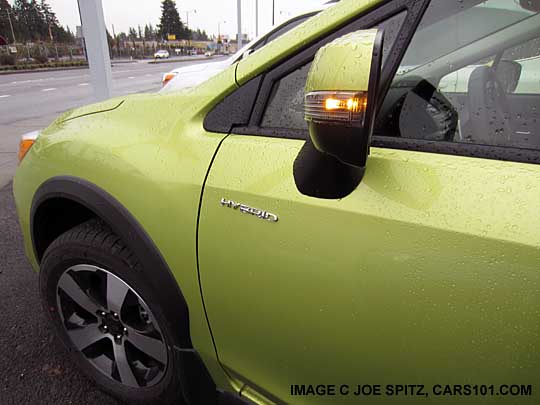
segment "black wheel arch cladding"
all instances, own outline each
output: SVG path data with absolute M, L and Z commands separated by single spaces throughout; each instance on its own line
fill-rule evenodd
M 121 238 L 124 243 L 137 257 L 144 269 L 151 269 L 151 277 L 147 275 L 146 280 L 155 291 L 159 291 L 164 303 L 168 304 L 162 309 L 166 317 L 182 330 L 182 334 L 180 344 L 182 348 L 193 348 L 189 332 L 189 314 L 187 304 L 181 291 L 170 269 L 156 246 L 148 234 L 128 210 L 124 207 L 112 196 L 97 186 L 83 179 L 65 176 L 50 179 L 42 184 L 35 193 L 31 207 L 30 220 L 30 227 L 33 250 L 36 258 L 39 262 L 41 258 L 37 251 L 36 226 L 35 220 L 37 211 L 42 204 L 52 199 L 59 198 L 70 200 L 88 209 L 104 222 Z
M 143 268 L 152 269 L 152 277 L 145 277 L 147 281 L 155 291 L 159 291 L 162 298 L 167 304 L 162 310 L 165 316 L 173 325 L 181 331 L 179 346 L 174 346 L 173 350 L 177 358 L 181 362 L 183 371 L 180 376 L 182 394 L 190 404 L 197 405 L 202 397 L 209 404 L 219 402 L 220 392 L 216 390 L 216 386 L 201 358 L 193 347 L 189 331 L 189 314 L 187 304 L 181 291 L 170 269 L 153 241 L 136 219 L 115 198 L 99 187 L 83 179 L 66 176 L 53 178 L 43 183 L 36 192 L 32 201 L 30 226 L 34 252 L 39 261 L 36 249 L 34 217 L 37 211 L 41 205 L 51 199 L 58 198 L 68 199 L 90 210 L 110 228 L 136 256 Z M 194 387 L 193 381 L 197 382 Z

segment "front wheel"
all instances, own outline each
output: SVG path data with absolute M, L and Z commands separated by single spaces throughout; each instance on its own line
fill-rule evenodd
M 135 256 L 107 226 L 98 220 L 91 220 L 68 231 L 55 240 L 46 251 L 41 264 L 40 281 L 42 301 L 61 340 L 70 351 L 78 367 L 102 389 L 125 401 L 143 403 L 183 403 L 178 379 L 180 370 L 171 348 L 178 340 L 162 312 L 158 294 L 145 283 L 142 269 Z

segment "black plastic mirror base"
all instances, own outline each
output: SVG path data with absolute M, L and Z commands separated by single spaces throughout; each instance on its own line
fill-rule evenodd
M 332 156 L 318 151 L 309 139 L 301 150 L 294 163 L 293 172 L 296 186 L 300 193 L 312 197 L 324 199 L 340 199 L 345 197 L 352 193 L 359 185 L 365 172 L 365 167 L 361 168 L 345 164 Z
M 342 125 L 318 124 L 310 121 L 309 125 L 310 137 L 314 147 L 321 152 L 333 156 L 345 164 L 358 167 L 365 167 L 369 150 L 369 132 L 363 127 L 346 126 Z

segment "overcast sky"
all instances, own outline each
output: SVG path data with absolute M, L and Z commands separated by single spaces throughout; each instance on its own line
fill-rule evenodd
M 176 0 L 182 21 L 186 20 L 186 11 L 196 10 L 196 13 L 189 13 L 189 24 L 192 29 L 204 29 L 210 34 L 217 34 L 219 20 L 227 22 L 221 24 L 221 31 L 232 36 L 236 34 L 237 28 L 236 5 L 238 0 Z M 111 31 L 114 23 L 115 33 L 127 32 L 129 27 L 151 23 L 155 26 L 159 23 L 161 0 L 102 0 L 107 28 Z M 311 10 L 324 3 L 326 0 L 275 0 L 276 8 L 276 23 L 283 21 L 304 11 Z M 80 25 L 78 11 L 77 0 L 48 0 L 63 26 L 68 25 L 74 33 L 76 25 Z M 253 39 L 255 32 L 255 6 L 256 0 L 242 0 L 242 22 L 243 30 Z M 271 27 L 272 19 L 272 0 L 259 0 L 259 34 Z

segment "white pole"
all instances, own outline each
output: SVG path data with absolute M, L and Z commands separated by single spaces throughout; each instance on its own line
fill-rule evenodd
M 101 101 L 111 97 L 112 79 L 111 64 L 108 45 L 102 4 L 102 0 L 78 0 L 81 20 L 90 70 L 90 76 L 96 100 Z
M 238 18 L 237 16 L 238 24 L 238 40 L 237 38 L 238 44 L 238 49 L 236 50 L 240 50 L 242 47 L 242 36 L 241 17 L 241 0 L 237 0 L 237 10 Z
M 260 36 L 259 35 L 259 18 L 258 20 L 259 12 L 259 0 L 256 0 L 256 33 L 256 37 Z

